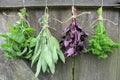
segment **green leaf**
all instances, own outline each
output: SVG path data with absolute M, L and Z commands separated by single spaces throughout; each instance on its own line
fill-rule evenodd
M 0 36 L 4 38 L 8 38 L 8 35 L 6 34 L 0 34 Z
M 53 47 L 53 59 L 54 63 L 57 63 L 58 59 L 57 51 L 55 47 Z
M 105 27 L 104 26 L 103 21 L 99 21 L 97 26 L 96 29 L 96 34 L 101 33 L 106 34 L 106 32 L 107 32 Z
M 32 62 L 31 66 L 33 66 L 33 64 L 37 61 L 39 56 L 40 56 L 41 52 L 44 47 L 44 44 L 42 43 L 45 43 L 40 40 L 38 40 L 35 48 L 34 54 L 32 58 Z M 42 49 L 42 47 L 43 47 L 43 48 Z
M 35 77 L 39 77 L 38 76 L 41 70 L 41 58 L 40 56 L 37 64 L 37 67 L 35 75 Z
M 52 42 L 53 42 L 55 47 L 58 49 L 60 49 L 60 46 L 58 41 L 55 37 L 51 36 L 51 38 L 50 38 Z
M 28 50 L 27 47 L 25 47 L 21 54 L 22 55 L 28 52 L 26 51 Z
M 25 28 L 24 32 L 31 33 L 32 33 L 36 30 L 33 28 Z
M 1 44 L 0 46 L 5 49 L 6 48 L 12 47 L 11 46 L 11 44 L 3 43 L 5 44 Z
M 35 46 L 37 41 L 36 38 L 31 38 L 30 43 L 30 47 L 34 47 Z M 40 45 L 40 44 L 39 43 L 39 45 Z
M 42 71 L 45 72 L 46 72 L 47 68 L 47 64 L 45 60 L 44 59 L 44 58 L 41 59 L 42 67 Z
M 24 34 L 23 34 L 19 32 L 14 32 L 16 33 L 12 33 L 8 34 L 8 37 L 13 40 L 19 43 L 21 43 L 25 41 L 25 37 Z
M 51 73 L 54 74 L 55 72 L 55 64 L 52 64 L 52 66 L 50 68 Z
M 34 54 L 32 58 L 32 59 L 31 68 L 35 62 L 39 59 L 40 53 L 41 52 Z
M 33 51 L 34 50 L 29 49 L 29 51 L 25 56 L 24 58 L 31 60 L 32 59 Z
M 63 63 L 65 63 L 65 58 L 63 52 L 59 50 L 58 52 L 59 56 Z
M 41 53 L 45 55 L 45 59 L 50 69 L 51 66 L 52 67 L 53 62 L 52 61 L 52 55 L 48 47 L 49 46 L 46 46 L 43 51 L 43 52 Z
M 30 59 L 31 61 L 31 58 L 32 54 L 28 54 L 23 58 Z
M 101 7 L 97 10 L 98 16 L 102 15 L 102 7 Z

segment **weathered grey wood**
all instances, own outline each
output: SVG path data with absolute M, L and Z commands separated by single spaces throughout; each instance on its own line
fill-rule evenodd
M 119 56 L 118 51 L 118 49 L 113 49 L 113 53 L 109 54 L 109 58 L 104 60 L 97 59 L 97 57 L 90 53 L 88 54 L 81 54 L 81 55 L 76 57 L 75 64 L 75 80 L 120 80 L 118 79 L 117 78 L 117 71 L 120 67 L 117 69 L 119 59 L 118 61 L 117 57 Z M 97 14 L 96 14 L 95 10 L 89 10 L 92 11 L 92 14 L 87 16 L 88 15 L 82 16 L 82 17 L 78 19 L 81 24 L 82 22 L 81 26 L 82 24 L 84 29 L 85 28 L 86 31 L 90 33 L 90 36 L 91 36 L 93 32 L 91 31 L 93 31 L 92 26 L 90 28 L 90 23 L 97 18 Z M 111 37 L 113 41 L 119 42 L 118 39 L 118 26 L 112 25 L 114 24 L 109 23 L 106 21 L 105 20 L 105 24 L 107 28 L 109 36 Z M 104 10 L 103 15 L 106 18 L 110 19 L 115 22 L 118 22 L 118 17 L 119 15 L 117 11 L 108 10 Z M 89 44 L 87 43 L 86 43 L 87 45 Z M 84 11 L 86 10 L 81 10 Z M 90 37 L 88 38 L 90 39 Z
M 18 7 L 22 7 L 23 5 L 22 0 L 0 0 L 0 8 L 5 8 Z M 78 6 L 89 6 L 87 7 L 92 6 L 100 6 L 101 4 L 101 0 L 75 0 L 75 5 Z M 72 0 L 48 0 L 48 6 L 71 6 L 72 4 Z M 32 7 L 45 6 L 46 4 L 45 5 L 45 0 L 25 0 L 25 3 L 26 7 Z M 119 6 L 119 4 L 115 4 L 119 1 L 117 0 L 104 0 L 104 6 L 110 7 L 113 6 Z
M 31 70 L 26 64 L 23 60 L 17 59 L 9 59 L 5 58 L 4 54 L 0 48 L 0 80 L 35 80 L 35 78 L 33 72 Z M 14 12 L 9 12 L 8 15 L 12 15 L 13 17 L 8 16 L 10 17 L 8 17 L 3 15 L 1 11 L 0 16 L 0 27 L 1 25 L 0 29 L 0 33 L 5 33 L 7 32 L 9 28 L 8 25 L 11 23 L 15 23 L 15 21 L 19 19 L 16 15 L 17 14 L 15 10 Z M 0 44 L 4 42 L 4 41 L 0 36 Z
M 68 58 L 70 59 L 66 59 L 66 63 L 64 65 L 60 60 L 57 65 L 56 63 L 56 71 L 54 75 L 47 73 L 42 73 L 39 75 L 39 79 L 42 80 L 72 80 L 72 59 Z M 51 20 L 51 16 L 55 15 L 58 19 L 62 20 L 67 17 L 65 16 L 68 14 L 64 15 L 65 11 L 67 14 L 69 11 L 69 9 L 63 9 L 65 10 L 61 9 L 51 9 L 49 10 L 50 18 L 49 23 L 50 27 L 55 28 L 56 28 L 56 31 L 50 28 L 49 28 L 51 32 L 56 38 L 60 40 L 61 38 L 61 34 L 63 27 L 68 26 L 68 25 L 61 26 L 63 25 L 61 24 L 56 21 L 52 19 Z M 38 21 L 39 17 L 40 17 L 44 14 L 44 10 L 40 9 L 41 10 L 37 10 L 33 9 L 34 10 L 28 10 L 30 15 L 30 18 L 29 16 L 28 20 L 33 27 L 34 25 L 37 31 L 38 34 L 40 31 L 40 26 L 38 25 Z M 32 70 L 35 72 L 36 67 L 34 65 L 34 68 Z
M 119 80 L 120 78 L 120 60 L 119 62 L 120 58 L 120 47 L 119 49 L 118 57 L 117 61 L 118 59 L 117 64 L 117 80 Z M 120 40 L 120 12 L 119 10 L 119 15 L 118 20 L 119 26 L 118 24 L 119 28 L 118 27 L 119 34 L 119 42 Z
M 112 49 L 114 50 L 112 54 L 109 54 L 109 58 L 104 60 L 101 60 L 97 59 L 97 57 L 91 54 L 82 54 L 78 56 L 75 57 L 75 63 L 74 80 L 119 80 L 120 78 L 120 53 L 120 49 L 118 53 L 118 49 Z M 35 73 L 36 69 L 35 65 L 30 71 L 30 63 L 28 62 L 29 67 L 23 60 L 16 59 L 12 60 L 7 60 L 9 59 L 4 58 L 3 53 L 0 49 L 0 80 L 34 80 L 34 76 L 33 72 Z M 69 6 L 72 4 L 72 0 L 48 0 L 48 6 L 56 6 L 54 7 L 50 7 L 49 12 L 50 16 L 50 23 L 49 21 L 50 27 L 56 28 L 56 31 L 50 28 L 50 30 L 55 37 L 59 40 L 61 39 L 61 35 L 62 31 L 65 27 L 69 26 L 70 22 L 69 20 L 67 23 L 61 24 L 58 22 L 52 19 L 51 18 L 52 16 L 56 16 L 57 19 L 64 21 L 70 17 L 71 17 L 71 8 L 69 7 L 63 7 L 65 6 Z M 78 6 L 78 13 L 80 13 L 86 11 L 90 11 L 93 13 L 90 15 L 86 14 L 78 18 L 78 23 L 80 23 L 84 30 L 90 34 L 90 36 L 87 41 L 85 43 L 87 48 L 88 42 L 88 40 L 89 40 L 94 30 L 91 28 L 90 24 L 91 24 L 93 20 L 97 19 L 96 9 L 84 9 L 79 7 L 86 6 L 86 7 L 93 6 L 98 6 L 101 4 L 101 0 L 75 0 L 75 5 Z M 73 76 L 72 66 L 73 58 L 67 58 L 66 61 L 66 63 L 64 64 L 59 61 L 58 65 L 57 63 L 56 66 L 56 71 L 54 75 L 46 73 L 42 73 L 39 75 L 39 79 L 42 80 L 72 80 Z M 25 0 L 26 4 L 24 4 L 28 7 L 30 7 L 34 9 L 32 9 L 28 8 L 28 13 L 29 11 L 30 16 L 28 19 L 31 25 L 32 26 L 36 28 L 36 33 L 38 34 L 41 28 L 38 23 L 38 18 L 42 16 L 44 12 L 44 9 L 42 8 L 41 7 L 45 6 L 45 0 Z M 7 17 L 2 14 L 3 11 L 0 12 L 0 33 L 4 33 L 8 31 L 8 24 L 12 22 L 14 23 L 14 22 L 20 18 L 16 17 L 17 12 L 14 10 L 12 11 L 8 10 L 10 11 L 3 10 L 8 13 L 7 14 L 16 16 L 14 17 Z M 105 24 L 107 28 L 109 36 L 111 37 L 113 41 L 119 42 L 118 38 L 118 36 L 120 40 L 120 22 L 119 23 L 119 27 L 105 21 Z M 0 8 L 9 8 L 22 7 L 22 0 L 0 0 Z M 110 9 L 108 10 L 104 9 L 103 17 L 110 19 L 115 22 L 116 22 L 120 21 L 120 15 L 117 11 Z M 107 7 L 114 6 L 118 6 L 118 4 L 114 4 L 120 0 L 104 0 L 104 5 Z M 3 39 L 0 38 L 0 44 L 4 42 Z M 40 8 L 41 9 L 36 9 L 32 7 L 40 7 Z M 119 20 L 118 18 L 119 16 Z

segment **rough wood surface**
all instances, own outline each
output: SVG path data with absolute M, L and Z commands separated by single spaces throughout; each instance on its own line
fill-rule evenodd
M 75 67 L 73 70 L 73 63 L 74 58 L 70 58 L 66 59 L 66 63 L 64 64 L 59 61 L 58 65 L 57 63 L 56 66 L 56 71 L 54 75 L 46 73 L 41 73 L 39 76 L 39 80 L 119 80 L 120 78 L 120 49 L 118 52 L 118 49 L 113 49 L 113 53 L 111 54 L 109 54 L 109 58 L 104 60 L 100 60 L 96 58 L 98 57 L 91 55 L 93 54 L 82 54 L 78 56 L 75 57 Z M 4 58 L 3 53 L 0 49 L 0 80 L 35 80 L 34 77 L 34 75 L 36 67 L 34 66 L 31 70 L 30 67 L 30 63 L 28 62 L 27 64 L 22 60 L 17 59 L 11 60 Z M 72 0 L 57 0 L 59 1 L 53 0 L 48 0 L 48 5 L 51 6 L 59 6 L 57 7 L 52 7 L 49 9 L 50 19 L 50 23 L 49 21 L 50 27 L 56 28 L 56 31 L 50 28 L 50 30 L 55 37 L 59 40 L 61 39 L 61 35 L 62 31 L 65 27 L 69 26 L 70 22 L 69 20 L 67 23 L 62 24 L 52 19 L 53 16 L 56 16 L 57 19 L 64 21 L 70 17 L 71 17 L 71 9 L 67 7 L 62 7 L 65 6 L 69 6 L 72 4 Z M 103 15 L 106 18 L 110 19 L 115 22 L 118 22 L 119 20 L 119 24 L 118 26 L 114 26 L 114 25 L 105 21 L 105 24 L 107 28 L 109 36 L 111 37 L 113 41 L 119 42 L 120 40 L 120 12 L 110 9 L 105 9 Z M 90 36 L 88 39 L 85 44 L 87 48 L 88 43 L 87 41 L 89 40 L 94 31 L 91 27 L 90 24 L 91 24 L 93 20 L 97 19 L 96 9 L 86 9 L 78 7 L 78 13 L 81 13 L 86 11 L 90 11 L 93 13 L 89 15 L 87 14 L 83 15 L 78 18 L 78 23 L 80 23 L 84 30 L 90 34 Z M 8 24 L 12 22 L 14 23 L 19 18 L 16 16 L 17 12 L 17 11 L 14 10 L 10 11 L 12 10 L 6 11 L 8 10 L 4 10 L 0 12 L 0 33 L 4 33 L 8 31 L 9 27 L 8 28 Z M 38 18 L 42 16 L 44 12 L 44 9 L 42 8 L 38 9 L 34 8 L 32 9 L 28 8 L 28 13 L 29 11 L 30 16 L 28 19 L 31 25 L 32 26 L 36 28 L 36 33 L 38 34 L 41 28 L 39 24 L 38 23 Z M 0 8 L 21 7 L 22 7 L 22 0 L 11 0 L 11 2 L 10 4 L 10 0 L 0 0 Z M 99 0 L 75 0 L 75 4 L 78 6 L 96 6 L 100 5 L 101 1 Z M 38 7 L 45 6 L 45 0 L 25 0 L 26 2 L 25 6 L 26 5 L 28 7 Z M 105 7 L 106 6 L 115 6 L 118 1 L 119 0 L 108 0 L 110 1 L 104 0 Z M 9 15 L 14 15 L 15 17 L 8 17 L 2 14 L 3 11 L 7 13 Z M 4 41 L 0 36 L 0 44 L 4 42 Z M 73 72 L 74 69 L 74 74 Z
M 1 49 L 0 50 L 0 80 L 35 80 L 35 78 L 33 72 L 31 70 L 23 60 L 17 59 L 11 59 L 13 60 L 9 59 L 5 58 L 5 57 Z M 12 12 L 9 12 L 8 15 L 11 15 L 15 17 L 8 17 L 2 14 L 2 11 L 0 14 L 0 33 L 6 33 L 8 31 L 9 27 L 8 25 L 11 23 L 15 23 L 15 21 L 19 19 L 18 18 L 16 15 L 16 11 Z M 4 42 L 4 41 L 0 36 L 0 44 Z M 36 80 L 38 80 L 37 78 Z
M 18 7 L 22 7 L 23 5 L 23 4 L 22 0 L 0 0 L 0 8 L 5 8 Z M 75 0 L 75 5 L 78 6 L 89 6 L 87 7 L 92 6 L 100 6 L 101 4 L 101 0 Z M 71 6 L 72 4 L 72 0 L 48 0 L 48 6 Z M 34 7 L 45 6 L 46 5 L 45 0 L 25 0 L 25 6 L 28 7 Z M 119 4 L 115 4 L 119 1 L 117 0 L 104 0 L 104 6 L 110 7 L 113 6 L 119 6 Z
M 115 80 L 119 80 L 120 78 L 120 47 L 119 50 L 117 61 L 117 79 Z M 119 15 L 118 20 L 119 26 L 118 24 L 119 28 L 118 26 L 119 30 L 118 28 L 119 34 L 119 43 L 120 41 L 120 12 L 119 10 Z M 120 1 L 120 0 L 119 0 L 119 1 Z

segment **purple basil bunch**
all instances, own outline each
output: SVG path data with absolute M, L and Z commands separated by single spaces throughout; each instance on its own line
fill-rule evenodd
M 65 28 L 64 33 L 64 35 L 62 37 L 62 41 L 60 42 L 61 46 L 61 47 L 63 51 L 67 56 L 67 57 L 77 55 L 75 54 L 80 54 L 84 49 L 85 48 L 84 45 L 85 38 L 89 35 L 88 34 L 82 30 L 82 28 L 77 24 L 79 23 L 77 23 L 75 18 L 73 18 L 71 24 L 70 23 L 69 27 Z

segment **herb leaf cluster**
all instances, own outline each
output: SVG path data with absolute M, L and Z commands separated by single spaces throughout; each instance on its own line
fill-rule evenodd
M 58 61 L 59 57 L 65 64 L 65 60 L 64 55 L 60 49 L 59 43 L 57 39 L 54 37 L 53 37 L 48 28 L 48 16 L 49 16 L 46 12 L 46 15 L 45 13 L 39 21 L 41 22 L 38 22 L 42 25 L 42 29 L 37 37 L 37 41 L 33 57 L 32 58 L 32 62 L 31 66 L 33 66 L 36 62 L 37 64 L 36 72 L 35 76 L 37 77 L 42 69 L 43 72 L 49 71 L 48 72 L 54 73 L 55 71 L 55 65 Z
M 84 44 L 85 38 L 89 35 L 84 31 L 82 31 L 84 30 L 80 27 L 75 18 L 73 18 L 71 24 L 70 23 L 69 27 L 65 28 L 63 38 L 62 36 L 61 47 L 62 49 L 67 56 L 67 57 L 76 55 L 82 53 L 82 52 L 84 49 L 85 48 Z
M 98 56 L 98 58 L 103 59 L 104 59 L 108 57 L 108 55 L 107 53 L 111 53 L 112 52 L 112 48 L 115 48 L 120 46 L 120 44 L 118 43 L 113 42 L 109 37 L 107 34 L 107 31 L 103 23 L 103 20 L 99 20 L 98 24 L 95 31 L 96 31 L 95 35 L 91 37 L 93 38 L 90 40 L 89 41 L 89 47 L 88 51 L 93 52 L 91 53 Z M 99 8 L 98 11 L 97 10 L 99 16 L 102 16 L 102 8 Z
M 8 33 L 4 34 L 0 34 L 0 36 L 4 38 L 5 39 L 5 43 L 1 44 L 1 46 L 4 52 L 6 57 L 10 58 L 19 57 L 29 59 L 31 59 L 34 50 L 33 50 L 36 44 L 35 34 L 34 36 L 33 32 L 35 31 L 33 27 L 32 29 L 27 22 L 26 23 L 25 17 L 28 16 L 28 13 L 27 13 L 25 8 L 23 8 L 23 10 L 22 8 L 18 14 L 20 18 L 21 19 L 14 24 L 12 24 L 10 25 L 10 29 Z

